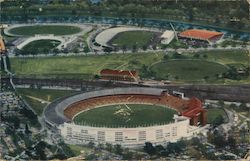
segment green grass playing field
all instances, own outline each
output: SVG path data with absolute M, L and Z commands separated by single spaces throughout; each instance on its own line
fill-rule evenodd
M 20 94 L 27 102 L 35 111 L 38 115 L 41 115 L 43 112 L 44 107 L 48 106 L 47 105 L 47 103 L 43 103 L 33 98 L 37 98 L 46 101 L 51 102 L 58 98 L 68 95 L 72 94 L 76 91 L 62 90 L 42 89 L 38 89 L 22 88 L 18 88 L 17 90 L 18 94 Z
M 222 116 L 224 119 L 226 123 L 228 120 L 226 113 L 223 109 L 217 108 L 211 108 L 213 109 L 208 109 L 207 116 L 207 121 L 208 123 L 212 123 L 217 117 Z
M 61 42 L 56 40 L 36 40 L 38 41 L 34 41 L 28 44 L 21 49 L 22 52 L 20 52 L 24 55 L 35 54 L 33 55 L 44 53 L 42 54 L 47 54 L 53 49 L 58 46 Z
M 42 77 L 42 78 L 46 77 L 69 78 L 76 78 L 93 79 L 94 74 L 98 74 L 101 70 L 106 68 L 123 70 L 130 69 L 134 69 L 139 70 L 144 63 L 149 65 L 153 63 L 162 59 L 163 54 L 147 53 L 149 54 L 117 54 L 85 56 L 65 57 L 61 57 L 29 58 L 22 59 L 16 58 L 11 59 L 12 68 L 15 73 L 19 76 L 28 76 L 32 75 L 36 77 Z
M 104 127 L 102 126 L 111 127 L 128 127 L 147 126 L 159 124 L 164 124 L 173 121 L 173 115 L 178 113 L 177 112 L 171 109 L 164 107 L 152 105 L 134 104 L 128 104 L 126 105 L 122 104 L 120 105 L 114 105 L 101 107 L 87 111 L 81 113 L 74 118 L 74 122 L 77 124 L 81 124 L 84 123 L 87 125 L 97 126 Z
M 75 34 L 81 32 L 81 28 L 75 26 L 61 25 L 36 25 L 32 26 L 23 26 L 10 29 L 10 31 L 9 32 L 16 35 L 31 36 L 38 34 L 47 34 L 62 35 L 66 35 Z
M 211 83 L 225 83 L 226 80 L 216 78 L 216 74 L 221 74 L 227 70 L 229 64 L 235 64 L 238 66 L 246 66 L 248 61 L 247 56 L 247 52 L 243 50 L 232 51 L 219 51 L 199 52 L 200 58 L 198 59 L 193 57 L 194 53 L 183 53 L 186 59 L 173 59 L 170 52 L 168 54 L 169 58 L 167 60 L 163 59 L 164 54 L 160 52 L 156 53 L 144 53 L 122 54 L 93 55 L 85 56 L 54 57 L 32 58 L 11 58 L 12 71 L 19 77 L 54 78 L 63 78 L 86 79 L 93 79 L 94 75 L 99 73 L 102 69 L 108 68 L 110 69 L 129 70 L 138 70 L 141 78 L 146 78 L 146 79 L 154 77 L 158 79 L 164 79 L 182 82 L 200 82 L 204 83 L 205 78 Z M 248 82 L 249 78 L 247 79 L 242 79 L 241 82 Z M 203 58 L 205 54 L 207 58 Z M 228 83 L 236 83 L 232 81 Z
M 151 39 L 152 39 L 155 33 L 154 32 L 144 31 L 126 31 L 128 32 L 123 32 L 116 35 L 109 43 L 110 43 L 115 46 L 121 47 L 121 48 L 125 46 L 130 49 L 134 47 L 132 46 L 136 45 L 137 48 L 140 48 L 144 46 L 149 44 Z
M 220 74 L 227 71 L 227 67 L 223 65 L 216 63 L 200 60 L 169 60 L 171 61 L 162 62 L 154 65 L 152 68 L 153 71 L 156 72 L 156 78 L 159 79 L 169 79 L 173 79 L 177 78 L 181 80 L 200 80 L 204 79 L 205 76 L 211 77 L 215 77 L 216 74 Z M 157 71 L 161 71 L 162 72 L 157 72 Z

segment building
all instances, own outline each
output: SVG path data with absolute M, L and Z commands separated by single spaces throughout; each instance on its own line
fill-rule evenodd
M 224 34 L 222 32 L 218 32 L 206 30 L 194 29 L 189 29 L 191 30 L 187 30 L 180 33 L 179 34 L 178 36 L 181 38 L 191 39 L 192 41 L 192 39 L 204 41 L 208 42 L 209 44 L 213 44 L 215 43 L 222 38 Z
M 168 44 L 174 39 L 175 35 L 174 31 L 166 30 L 161 36 L 161 43 L 164 44 Z
M 133 71 L 121 70 L 116 70 L 106 69 L 102 69 L 100 73 L 101 79 L 109 80 L 124 81 L 138 81 L 139 79 L 139 75 L 137 71 Z
M 163 89 L 154 88 L 133 87 L 129 88 L 118 88 L 101 90 L 78 94 L 57 100 L 46 107 L 44 114 L 45 121 L 48 126 L 58 130 L 66 142 L 73 144 L 85 144 L 91 141 L 97 143 L 103 143 L 120 144 L 126 147 L 139 147 L 144 146 L 145 142 L 151 142 L 154 144 L 166 144 L 169 142 L 174 142 L 184 137 L 187 138 L 191 138 L 200 132 L 201 128 L 206 125 L 206 110 L 203 109 L 201 101 L 196 98 L 182 98 L 171 95 Z M 159 124 L 154 124 L 146 126 L 128 127 L 114 127 L 92 126 L 89 124 L 76 124 L 73 120 L 75 116 L 82 112 L 95 108 L 102 107 L 106 105 L 123 104 L 130 104 L 146 104 L 157 105 L 176 110 L 179 114 L 173 116 L 173 121 L 168 123 L 157 125 Z
M 171 123 L 163 125 L 158 125 L 145 127 L 127 128 L 111 128 L 99 127 L 83 126 L 69 123 L 65 123 L 59 126 L 60 133 L 65 140 L 67 142 L 75 144 L 86 144 L 91 141 L 97 143 L 106 144 L 104 143 L 109 143 L 114 145 L 119 144 L 125 147 L 142 147 L 146 144 L 144 143 L 149 141 L 157 146 L 159 144 L 164 145 L 170 142 L 175 142 L 183 137 L 191 137 L 194 135 L 199 133 L 199 127 L 193 127 L 189 125 L 189 119 L 183 116 L 179 116 L 175 115 L 174 117 L 175 121 Z
M 0 40 L 0 54 L 5 54 L 6 53 L 6 49 L 4 41 L 1 37 Z

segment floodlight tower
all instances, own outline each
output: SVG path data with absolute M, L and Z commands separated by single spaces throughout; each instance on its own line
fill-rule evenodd
M 172 29 L 174 32 L 175 37 L 177 41 L 179 40 L 177 34 L 177 33 L 173 25 L 172 24 L 171 22 L 170 25 Z

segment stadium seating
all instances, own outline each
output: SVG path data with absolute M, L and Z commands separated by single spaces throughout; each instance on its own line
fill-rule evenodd
M 202 111 L 202 106 L 201 102 L 197 99 L 193 98 L 189 100 L 179 99 L 181 98 L 166 94 L 158 96 L 156 95 L 134 94 L 130 95 L 131 94 L 126 94 L 122 95 L 112 95 L 97 97 L 86 99 L 75 103 L 71 105 L 64 110 L 64 115 L 68 118 L 72 120 L 72 119 L 77 113 L 88 110 L 94 108 L 107 105 L 118 104 L 148 104 L 164 106 L 172 108 L 183 114 L 185 116 L 189 116 L 191 117 L 201 111 Z

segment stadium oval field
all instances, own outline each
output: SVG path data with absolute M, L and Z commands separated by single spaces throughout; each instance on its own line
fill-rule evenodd
M 114 105 L 110 105 L 106 106 L 105 105 L 97 108 L 88 110 L 80 113 L 76 115 L 73 119 L 74 123 L 77 124 L 82 125 L 80 124 L 93 125 L 103 127 L 135 127 L 153 125 L 166 124 L 173 121 L 174 114 L 178 114 L 175 110 L 161 106 L 144 104 L 118 104 Z
M 218 63 L 201 60 L 168 60 L 170 61 L 161 62 L 153 65 L 151 68 L 156 74 L 156 78 L 159 79 L 173 79 L 188 80 L 186 81 L 193 80 L 198 80 L 203 79 L 206 77 L 215 77 L 217 73 L 218 74 L 221 74 L 227 71 L 228 67 L 224 65 Z M 157 71 L 161 71 L 162 72 L 157 72 Z
M 82 31 L 82 30 L 80 27 L 68 25 L 28 25 L 29 26 L 25 25 L 21 26 L 13 26 L 13 27 L 8 29 L 7 34 L 9 33 L 10 35 L 15 36 L 32 36 L 41 34 L 46 35 L 46 34 L 61 35 L 69 35 L 78 33 Z

